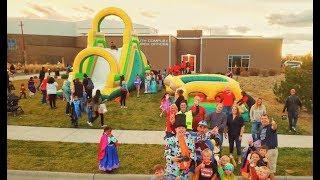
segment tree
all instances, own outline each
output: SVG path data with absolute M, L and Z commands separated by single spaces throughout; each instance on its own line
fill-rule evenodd
M 285 69 L 285 80 L 280 82 L 280 84 L 275 84 L 273 90 L 273 91 L 276 96 L 278 101 L 284 103 L 284 102 L 288 96 L 291 88 L 297 89 L 296 90 L 297 94 L 300 98 L 304 107 L 309 111 L 312 111 L 313 96 L 312 91 L 312 70 L 313 58 L 310 52 L 309 54 L 302 56 L 296 56 L 295 55 L 294 60 L 302 61 L 303 63 L 301 67 L 302 68 L 291 68 L 289 67 Z

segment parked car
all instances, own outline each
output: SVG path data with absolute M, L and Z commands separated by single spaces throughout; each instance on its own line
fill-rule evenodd
M 284 67 L 299 68 L 301 67 L 302 63 L 301 61 L 291 61 L 287 60 L 289 61 L 285 61 L 283 65 Z

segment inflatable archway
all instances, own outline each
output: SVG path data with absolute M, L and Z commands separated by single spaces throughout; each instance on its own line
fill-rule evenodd
M 114 76 L 114 75 L 118 74 L 118 67 L 116 62 L 113 57 L 109 52 L 104 50 L 103 48 L 97 47 L 89 47 L 79 52 L 74 61 L 74 70 L 75 72 L 79 72 L 79 74 L 83 74 L 82 71 L 82 65 L 83 61 L 85 61 L 87 57 L 94 55 L 101 56 L 110 66 L 111 71 L 111 75 L 108 75 L 107 80 L 106 86 L 110 88 L 113 86 Z
M 95 86 L 95 90 L 100 89 L 104 99 L 110 99 L 119 96 L 120 94 L 118 83 L 121 75 L 123 75 L 128 84 L 129 90 L 134 87 L 133 81 L 138 73 L 143 78 L 146 71 L 150 69 L 145 56 L 141 50 L 140 42 L 138 38 L 132 34 L 133 28 L 131 19 L 123 10 L 115 7 L 110 7 L 101 10 L 97 13 L 92 22 L 92 29 L 89 29 L 87 41 L 87 48 L 81 51 L 75 58 L 73 66 L 73 72 L 70 77 L 70 81 L 74 78 L 78 78 L 82 79 L 85 72 L 90 77 L 91 77 Z M 117 49 L 119 50 L 110 49 L 106 40 L 104 34 L 100 33 L 100 25 L 104 18 L 111 15 L 117 16 L 123 20 L 125 27 L 123 35 L 123 46 Z M 110 70 L 106 67 L 106 63 L 102 62 L 106 62 L 110 65 Z

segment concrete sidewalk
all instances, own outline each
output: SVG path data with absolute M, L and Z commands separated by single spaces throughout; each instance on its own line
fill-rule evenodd
M 21 80 L 26 80 L 30 78 L 30 77 L 34 77 L 35 76 L 39 77 L 39 73 L 35 74 L 21 75 L 17 75 L 12 78 L 11 76 L 9 79 L 10 81 Z M 66 71 L 60 71 L 60 77 L 62 74 L 66 74 Z M 54 76 L 55 74 L 55 72 L 51 72 L 51 76 Z M 50 74 L 46 73 L 45 76 L 46 77 Z
M 99 143 L 100 137 L 102 133 L 102 129 L 86 129 L 64 128 L 42 127 L 20 126 L 7 125 L 7 139 L 13 140 L 48 141 L 64 142 L 87 143 Z M 163 139 L 164 135 L 164 131 L 147 131 L 125 130 L 113 130 L 114 136 L 118 138 L 119 142 L 126 144 L 163 144 L 165 143 Z M 308 148 L 313 148 L 313 136 L 291 135 L 278 135 L 278 147 L 285 147 Z M 246 139 L 252 135 L 248 134 L 244 134 L 242 145 L 243 147 L 247 145 Z M 223 141 L 223 146 L 228 146 L 228 142 L 226 138 Z
M 7 179 L 12 180 L 98 180 L 102 179 L 123 180 L 131 179 L 136 180 L 150 180 L 152 176 L 153 175 L 133 174 L 96 174 L 76 173 L 60 172 L 38 171 L 31 171 L 11 170 L 7 170 Z M 276 176 L 276 180 L 293 180 L 291 179 L 310 180 L 314 178 L 311 176 Z M 240 177 L 236 178 L 240 180 Z

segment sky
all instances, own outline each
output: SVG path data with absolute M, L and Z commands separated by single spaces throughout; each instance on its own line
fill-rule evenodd
M 283 37 L 283 42 L 282 55 L 290 54 L 297 55 L 302 55 L 313 51 L 313 4 L 312 0 L 111 0 L 27 0 L 10 0 L 8 3 L 8 17 L 19 17 L 49 19 L 72 21 L 82 20 L 91 18 L 102 9 L 107 7 L 114 6 L 121 8 L 129 15 L 134 23 L 141 24 L 158 29 L 159 34 L 169 34 L 176 35 L 176 30 L 187 29 L 202 29 L 204 34 L 208 34 L 210 32 L 215 35 L 249 35 L 269 37 Z

